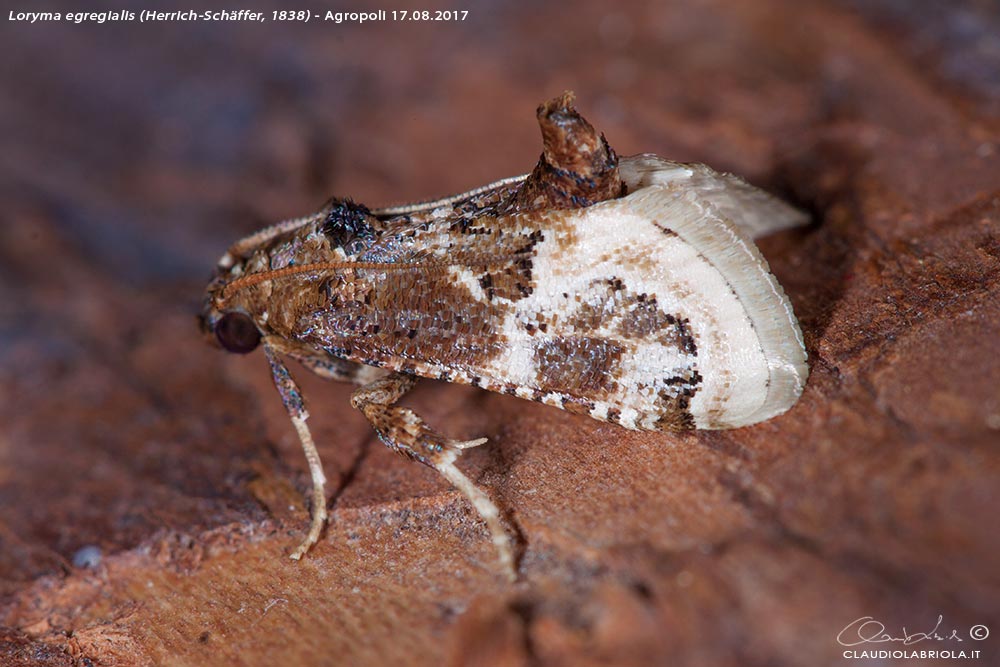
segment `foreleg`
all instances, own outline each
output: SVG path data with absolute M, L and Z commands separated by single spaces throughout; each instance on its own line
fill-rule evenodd
M 326 480 L 319 455 L 306 423 L 309 415 L 306 409 L 299 389 L 274 347 L 266 339 L 263 348 L 271 369 L 273 380 L 300 440 L 307 460 L 312 480 L 312 497 L 311 524 L 307 537 L 292 553 L 290 557 L 294 560 L 299 560 L 318 540 L 327 518 L 325 487 Z

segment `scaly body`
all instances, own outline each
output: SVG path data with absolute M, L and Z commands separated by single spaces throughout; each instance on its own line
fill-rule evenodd
M 489 526 L 506 570 L 513 571 L 512 553 L 494 504 L 453 465 L 462 449 L 484 441 L 456 442 L 436 433 L 411 411 L 392 405 L 421 376 L 474 385 L 638 429 L 731 428 L 755 423 L 785 411 L 800 395 L 807 373 L 801 335 L 788 301 L 750 238 L 802 222 L 801 214 L 741 181 L 698 165 L 680 165 L 647 154 L 620 160 L 564 96 L 538 108 L 545 149 L 533 173 L 440 201 L 373 210 L 346 200 L 332 200 L 319 214 L 280 224 L 238 242 L 222 259 L 207 295 L 202 326 L 229 350 L 245 353 L 262 340 L 278 386 L 309 458 L 314 481 L 312 531 L 293 557 L 300 557 L 318 537 L 325 515 L 322 469 L 306 427 L 304 403 L 280 357 L 288 355 L 325 377 L 361 383 L 352 401 L 390 447 L 439 470 L 472 501 Z

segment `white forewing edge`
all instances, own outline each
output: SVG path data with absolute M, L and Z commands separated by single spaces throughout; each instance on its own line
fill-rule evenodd
M 619 165 L 620 173 L 630 192 L 652 185 L 665 185 L 692 189 L 721 215 L 755 239 L 781 230 L 806 224 L 809 218 L 802 212 L 762 190 L 751 185 L 734 175 L 717 172 L 702 164 L 685 164 L 669 161 L 652 154 L 640 154 L 621 158 Z

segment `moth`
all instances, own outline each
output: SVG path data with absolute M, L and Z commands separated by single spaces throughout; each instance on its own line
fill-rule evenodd
M 299 560 L 317 541 L 327 518 L 323 467 L 306 423 L 309 416 L 300 391 L 284 363 L 289 358 L 327 379 L 357 383 L 350 402 L 368 419 L 380 439 L 393 450 L 437 470 L 469 500 L 488 527 L 504 572 L 514 573 L 512 546 L 495 503 L 455 466 L 462 452 L 487 440 L 458 441 L 440 433 L 397 402 L 421 376 L 470 385 L 542 403 L 635 430 L 736 429 L 788 411 L 800 396 L 808 374 L 803 338 L 788 299 L 751 239 L 806 222 L 804 214 L 737 178 L 697 164 L 680 164 L 649 154 L 620 158 L 576 109 L 570 92 L 538 107 L 544 151 L 530 174 L 504 179 L 459 195 L 427 202 L 372 209 L 346 198 L 333 198 L 314 215 L 282 222 L 235 242 L 220 259 L 206 293 L 200 321 L 205 336 L 231 353 L 247 354 L 262 344 L 275 384 L 305 452 L 312 480 L 312 522 L 307 536 L 290 556 Z

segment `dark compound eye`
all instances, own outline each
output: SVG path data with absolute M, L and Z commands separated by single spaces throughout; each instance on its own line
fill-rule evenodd
M 219 342 L 227 351 L 240 354 L 246 354 L 254 350 L 260 343 L 261 335 L 253 321 L 247 314 L 236 312 L 231 312 L 226 314 L 216 323 L 214 331 Z

